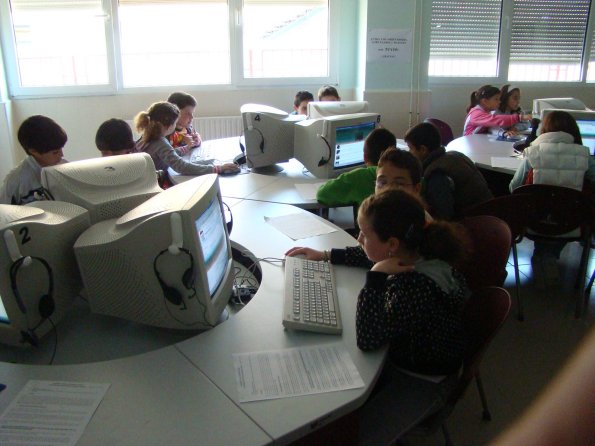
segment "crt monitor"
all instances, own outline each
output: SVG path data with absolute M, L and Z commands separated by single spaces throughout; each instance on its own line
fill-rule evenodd
M 231 295 L 233 279 L 231 248 L 223 213 L 217 175 L 210 174 L 194 178 L 165 190 L 119 218 L 102 221 L 92 226 L 82 234 L 74 245 L 74 249 L 91 310 L 95 312 L 158 327 L 188 330 L 207 329 L 216 325 Z
M 591 155 L 595 155 L 595 111 L 567 110 L 562 110 L 573 116 L 576 121 L 579 128 L 583 145 L 589 147 Z M 543 112 L 543 117 L 547 116 L 547 114 L 555 110 L 548 109 Z
M 241 112 L 244 131 L 246 161 L 249 168 L 256 171 L 260 169 L 265 171 L 279 163 L 287 161 L 294 157 L 294 128 L 296 123 L 305 119 L 306 115 L 291 115 L 279 109 L 265 105 L 257 104 L 244 104 L 241 108 Z
M 538 115 L 543 118 L 542 114 L 545 109 L 552 109 L 575 110 L 589 110 L 584 103 L 578 99 L 574 98 L 545 98 L 541 99 L 533 99 L 533 114 L 537 116 Z
M 53 201 L 36 201 L 23 206 L 0 205 L 0 232 L 2 236 L 0 240 L 0 343 L 15 346 L 25 346 L 36 345 L 43 336 L 64 317 L 75 297 L 80 293 L 82 285 L 75 259 L 73 247 L 77 237 L 90 226 L 88 211 L 78 206 L 68 203 Z
M 309 119 L 321 118 L 330 116 L 350 114 L 360 113 L 364 113 L 369 111 L 368 101 L 312 101 L 308 103 L 307 115 Z
M 88 210 L 92 223 L 110 218 L 118 217 L 163 190 L 158 186 L 154 163 L 147 153 L 131 154 L 81 160 L 43 168 L 41 175 L 42 186 L 49 191 L 51 197 L 56 200 L 76 204 Z
M 295 132 L 295 158 L 299 161 L 315 176 L 319 178 L 333 178 L 342 173 L 365 165 L 363 149 L 365 139 L 380 124 L 380 115 L 372 113 L 362 113 L 350 115 L 340 115 L 304 121 L 297 124 Z

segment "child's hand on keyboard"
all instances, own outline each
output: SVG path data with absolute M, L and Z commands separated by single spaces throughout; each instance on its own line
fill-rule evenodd
M 286 256 L 292 257 L 300 255 L 304 255 L 307 260 L 320 261 L 324 260 L 324 252 L 316 250 L 311 248 L 303 247 L 293 247 L 285 253 L 285 257 Z

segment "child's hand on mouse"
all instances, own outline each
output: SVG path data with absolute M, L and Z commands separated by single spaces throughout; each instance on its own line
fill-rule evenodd
M 382 272 L 387 274 L 392 275 L 404 272 L 413 271 L 415 266 L 411 265 L 405 265 L 401 263 L 401 260 L 395 257 L 390 257 L 376 263 L 370 270 L 375 271 Z
M 234 163 L 225 163 L 220 166 L 220 171 L 223 173 L 232 173 L 239 172 L 240 169 L 238 165 Z
M 304 247 L 294 247 L 286 251 L 285 256 L 293 257 L 295 256 L 304 255 L 307 260 L 320 261 L 324 259 L 324 252 L 320 251 L 310 248 Z

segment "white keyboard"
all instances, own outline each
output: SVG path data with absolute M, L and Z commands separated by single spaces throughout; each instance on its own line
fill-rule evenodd
M 342 325 L 332 265 L 328 262 L 306 260 L 302 258 L 292 257 L 285 257 L 285 280 L 283 322 L 284 328 L 332 334 L 342 334 Z
M 207 159 L 212 159 L 211 151 L 209 146 L 203 143 L 199 147 L 192 149 L 191 153 L 190 154 L 190 162 L 194 162 L 201 161 Z

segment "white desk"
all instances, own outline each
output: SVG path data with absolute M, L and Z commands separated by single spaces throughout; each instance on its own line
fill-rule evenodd
M 509 157 L 514 154 L 512 142 L 502 141 L 497 141 L 495 135 L 481 134 L 477 134 L 460 137 L 455 139 L 447 145 L 446 150 L 454 150 L 462 153 L 469 157 L 479 167 L 485 169 L 508 174 L 514 174 L 517 169 L 492 167 L 491 161 L 491 157 Z
M 38 366 L 0 362 L 0 381 L 8 386 L 0 395 L 0 411 L 4 410 L 29 379 L 80 381 L 107 383 L 111 386 L 81 438 L 79 445 L 117 444 L 122 445 L 186 445 L 190 444 L 215 445 L 237 444 L 248 445 L 285 444 L 333 421 L 364 403 L 382 366 L 387 349 L 364 353 L 357 348 L 355 340 L 355 310 L 358 291 L 364 282 L 365 270 L 338 266 L 336 278 L 344 329 L 341 336 L 285 331 L 282 326 L 282 306 L 283 272 L 280 266 L 263 263 L 263 278 L 260 288 L 249 304 L 233 317 L 209 331 L 173 345 L 130 357 L 86 364 Z M 344 343 L 367 386 L 361 389 L 284 399 L 239 404 L 237 396 L 232 353 L 311 345 L 320 343 Z M 324 249 L 353 245 L 353 239 L 341 230 L 336 232 L 295 242 L 263 221 L 263 217 L 306 211 L 280 204 L 233 200 L 234 226 L 231 239 L 247 247 L 257 258 L 268 256 L 282 257 L 285 250 L 296 244 Z M 47 342 L 53 342 L 49 333 Z

